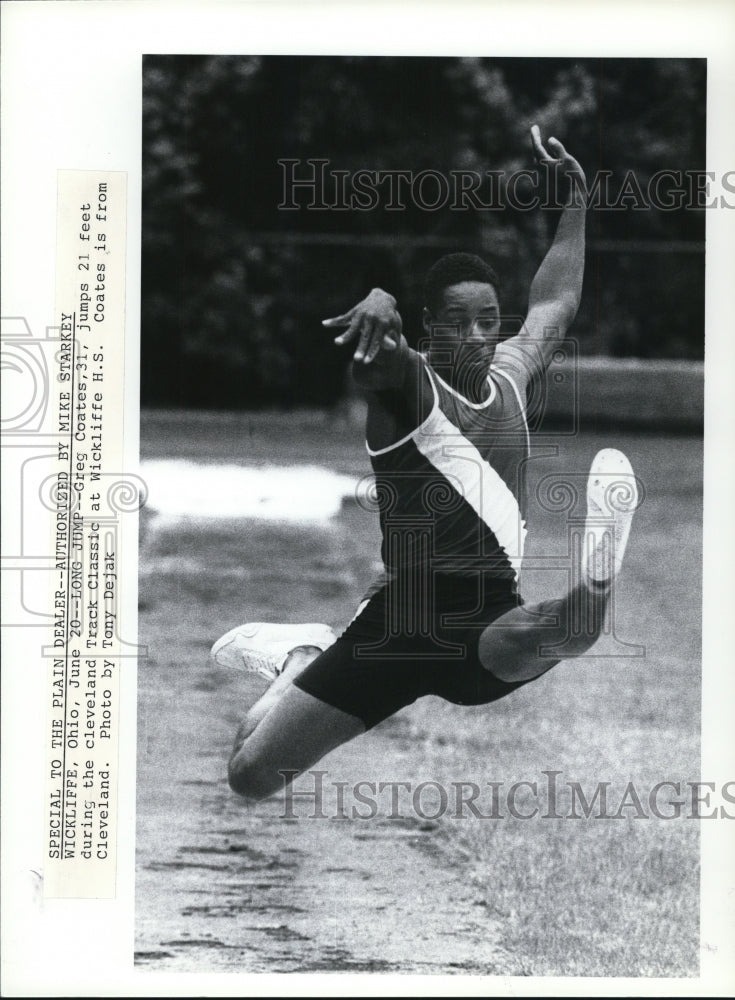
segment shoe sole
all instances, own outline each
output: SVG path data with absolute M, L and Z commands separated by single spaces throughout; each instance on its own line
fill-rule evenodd
M 587 521 L 585 527 L 585 538 L 587 549 L 585 566 L 587 578 L 598 584 L 610 583 L 620 570 L 632 524 L 633 515 L 640 502 L 636 478 L 629 460 L 622 452 L 616 449 L 602 449 L 593 460 L 588 478 L 587 497 Z

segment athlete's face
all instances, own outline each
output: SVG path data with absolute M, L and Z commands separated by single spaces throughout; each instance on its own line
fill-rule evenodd
M 500 332 L 500 311 L 498 297 L 493 286 L 483 282 L 466 281 L 448 287 L 444 290 L 441 308 L 433 316 L 428 310 L 424 310 L 424 327 L 431 338 L 430 354 L 441 360 L 443 369 L 448 364 L 452 382 L 458 389 L 460 384 L 471 385 L 479 378 L 484 380 L 495 352 Z

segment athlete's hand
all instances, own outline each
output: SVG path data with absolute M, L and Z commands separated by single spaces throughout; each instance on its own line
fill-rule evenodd
M 562 176 L 572 178 L 577 178 L 581 183 L 582 190 L 586 189 L 586 180 L 584 172 L 578 161 L 568 153 L 560 141 L 553 137 L 548 138 L 547 143 L 551 150 L 551 153 L 546 149 L 541 139 L 540 131 L 537 125 L 532 125 L 531 130 L 531 139 L 534 156 L 539 163 L 559 171 Z
M 389 293 L 377 288 L 371 291 L 367 297 L 343 315 L 323 320 L 323 325 L 330 328 L 347 327 L 346 331 L 335 338 L 335 344 L 341 345 L 357 341 L 353 361 L 368 364 L 373 361 L 380 351 L 395 351 L 401 341 L 402 327 L 402 319 L 396 308 L 396 301 Z

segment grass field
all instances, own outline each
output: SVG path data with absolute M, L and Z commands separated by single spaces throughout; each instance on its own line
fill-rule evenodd
M 207 649 L 222 632 L 247 620 L 322 620 L 343 628 L 376 568 L 379 541 L 376 520 L 353 504 L 325 525 L 290 525 L 254 520 L 144 521 L 140 568 L 140 636 L 150 651 L 139 667 L 138 958 L 146 966 L 167 969 L 446 971 L 517 975 L 694 976 L 698 970 L 699 834 L 696 821 L 651 817 L 646 795 L 658 781 L 696 781 L 699 775 L 702 449 L 700 438 L 586 434 L 560 442 L 560 453 L 533 462 L 537 482 L 549 473 L 584 472 L 598 447 L 623 447 L 647 490 L 635 524 L 615 610 L 615 634 L 594 657 L 563 663 L 539 680 L 490 707 L 462 708 L 427 698 L 325 759 L 327 781 L 378 781 L 503 783 L 503 793 L 515 781 L 546 783 L 545 771 L 559 771 L 559 819 L 478 818 L 390 819 L 387 798 L 374 820 L 330 821 L 282 820 L 278 801 L 247 808 L 226 788 L 225 763 L 235 722 L 256 690 L 206 666 Z M 317 415 L 197 416 L 150 414 L 143 420 L 141 456 L 261 465 L 321 464 L 358 477 L 369 470 L 358 427 Z M 567 782 L 579 782 L 586 793 L 609 781 L 613 813 L 632 781 L 649 816 L 643 819 L 629 803 L 618 819 L 569 819 Z M 565 554 L 565 514 L 531 509 L 528 557 Z M 547 598 L 564 586 L 564 573 L 529 571 L 522 587 L 528 600 Z M 532 806 L 529 789 L 516 800 L 521 811 Z

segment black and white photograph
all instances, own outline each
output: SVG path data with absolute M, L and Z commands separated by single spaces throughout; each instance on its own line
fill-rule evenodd
M 139 633 L 149 652 L 140 663 L 136 929 L 136 960 L 145 968 L 559 976 L 695 976 L 698 968 L 698 813 L 705 807 L 697 776 L 700 732 L 706 63 L 700 59 L 149 56 L 143 59 L 141 470 L 150 492 L 141 520 Z
M 735 252 L 735 135 L 731 130 L 735 16 L 713 0 L 687 8 L 650 0 L 631 5 L 340 0 L 0 1 L 2 9 L 2 850 L 2 993 L 15 996 L 522 995 L 730 996 L 735 979 L 735 753 L 730 716 L 735 689 L 729 631 L 733 590 L 731 325 Z

